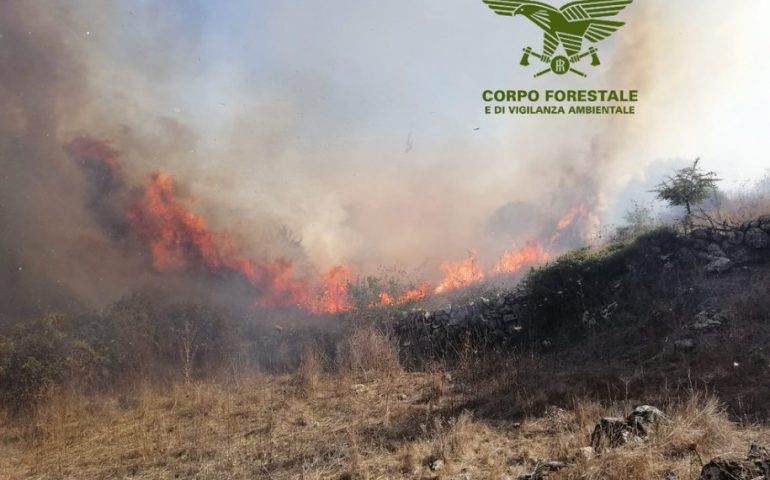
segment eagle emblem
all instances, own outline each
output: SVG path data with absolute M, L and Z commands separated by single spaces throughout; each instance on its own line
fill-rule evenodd
M 535 78 L 551 72 L 560 75 L 570 72 L 585 78 L 586 74 L 572 67 L 583 59 L 590 56 L 592 60 L 591 65 L 596 66 L 600 65 L 598 50 L 593 44 L 583 51 L 584 40 L 594 44 L 606 39 L 626 23 L 607 19 L 616 16 L 634 0 L 579 0 L 568 3 L 558 9 L 544 3 L 532 0 L 483 0 L 497 15 L 508 16 L 524 16 L 544 31 L 543 52 L 536 52 L 530 47 L 526 47 L 520 63 L 524 66 L 530 66 L 530 57 L 535 57 L 549 67 L 535 74 Z

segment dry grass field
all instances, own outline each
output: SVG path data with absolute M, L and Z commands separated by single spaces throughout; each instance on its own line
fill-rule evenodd
M 680 403 L 661 406 L 668 416 L 647 442 L 586 456 L 580 449 L 590 444 L 590 434 L 600 416 L 627 414 L 631 404 L 601 405 L 593 402 L 574 400 L 572 409 L 549 409 L 543 414 L 514 420 L 485 420 L 464 407 L 475 394 L 445 373 L 405 373 L 397 370 L 359 374 L 322 374 L 308 367 L 293 376 L 254 375 L 241 380 L 183 384 L 164 390 L 141 389 L 134 396 L 109 398 L 69 396 L 59 392 L 28 421 L 4 421 L 0 431 L 0 479 L 161 479 L 184 478 L 209 479 L 440 479 L 505 479 L 527 474 L 541 461 L 562 461 L 568 465 L 548 478 L 562 479 L 645 479 L 660 478 L 695 479 L 704 463 L 716 455 L 745 453 L 752 442 L 770 442 L 770 430 L 732 423 L 722 413 L 717 402 L 696 394 Z

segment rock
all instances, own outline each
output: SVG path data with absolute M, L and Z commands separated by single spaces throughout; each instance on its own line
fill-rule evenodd
M 575 453 L 574 458 L 577 461 L 581 461 L 586 462 L 591 460 L 595 455 L 595 451 L 593 447 L 590 446 L 581 448 Z
M 591 436 L 591 445 L 595 451 L 599 452 L 607 448 L 614 448 L 623 445 L 632 441 L 634 436 L 628 426 L 625 418 L 602 417 L 596 426 Z
M 751 261 L 757 257 L 757 251 L 753 249 L 742 246 L 738 246 L 731 249 L 730 256 L 734 263 L 745 263 Z
M 768 231 L 770 231 L 770 215 L 763 215 L 759 217 L 760 226 L 763 230 Z
M 646 437 L 651 433 L 657 423 L 664 418 L 663 412 L 654 406 L 643 405 L 635 408 L 634 410 L 627 419 L 627 423 L 637 436 Z
M 693 238 L 701 240 L 705 240 L 709 238 L 709 234 L 708 230 L 701 228 L 697 229 L 692 230 L 691 235 Z
M 710 243 L 712 244 L 709 244 L 706 250 L 708 254 L 709 254 L 715 257 L 726 257 L 725 253 L 719 245 L 715 243 Z
M 765 447 L 755 444 L 751 444 L 748 455 L 748 458 L 753 459 L 770 459 L 770 453 Z
M 549 478 L 549 474 L 563 468 L 567 465 L 562 462 L 552 461 L 548 461 L 550 462 L 538 463 L 530 474 L 526 474 L 518 477 L 518 480 L 543 480 Z
M 710 257 L 710 262 L 704 267 L 707 273 L 723 273 L 731 269 L 733 265 L 733 263 L 729 258 L 722 256 L 718 257 Z
M 601 418 L 599 424 L 597 424 L 591 437 L 591 444 L 595 451 L 599 452 L 606 448 L 614 448 L 628 443 L 644 441 L 649 435 L 660 420 L 664 418 L 663 412 L 655 407 L 647 405 L 643 405 L 635 408 L 633 412 L 625 419 L 607 417 Z
M 757 226 L 753 226 L 748 229 L 745 235 L 744 243 L 752 248 L 761 249 L 767 248 L 770 244 L 770 234 L 769 234 Z
M 729 243 L 733 245 L 739 245 L 743 243 L 745 235 L 744 235 L 743 231 L 739 230 L 732 230 L 727 234 L 726 238 Z
M 441 459 L 435 459 L 430 463 L 429 467 L 431 471 L 439 471 L 443 469 L 444 465 L 444 461 Z
M 733 459 L 717 458 L 713 459 L 703 467 L 699 480 L 755 480 L 770 479 L 770 456 L 767 449 L 753 443 L 745 459 Z
M 502 316 L 502 322 L 507 324 L 515 322 L 517 320 L 517 316 L 515 314 L 509 313 Z
M 751 461 L 739 460 L 719 460 L 715 459 L 705 465 L 701 471 L 700 480 L 749 480 L 770 478 L 764 475 L 760 468 Z
M 706 310 L 703 310 L 696 315 L 694 321 L 690 326 L 691 329 L 698 330 L 710 330 L 721 326 L 728 321 L 728 315 L 723 312 L 710 312 Z
M 688 338 L 684 339 L 678 340 L 674 342 L 674 346 L 676 350 L 685 351 L 691 351 L 695 349 L 695 342 L 691 339 Z

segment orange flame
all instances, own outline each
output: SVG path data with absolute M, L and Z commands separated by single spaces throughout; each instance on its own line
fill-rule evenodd
M 478 264 L 475 251 L 471 251 L 466 259 L 455 262 L 446 261 L 442 263 L 440 267 L 444 275 L 443 279 L 433 291 L 437 294 L 464 287 L 481 280 L 485 278 L 485 274 L 481 269 Z
M 389 306 L 395 304 L 396 302 L 392 296 L 386 292 L 381 292 L 379 295 L 379 305 L 382 306 Z
M 541 245 L 533 242 L 527 242 L 522 248 L 508 251 L 503 253 L 493 268 L 493 272 L 499 274 L 519 272 L 522 268 L 546 262 L 549 260 L 549 255 Z
M 246 279 L 257 291 L 260 297 L 260 303 L 266 306 L 306 305 L 311 300 L 306 282 L 292 278 L 293 266 L 290 261 L 282 259 L 272 262 L 257 263 L 250 259 L 236 255 L 232 240 L 225 235 L 210 231 L 203 217 L 193 213 L 177 198 L 174 179 L 166 173 L 158 172 L 151 176 L 149 184 L 135 194 L 127 213 L 127 220 L 138 237 L 145 242 L 150 252 L 152 267 L 158 272 L 181 271 L 203 271 L 219 275 L 236 274 Z
M 395 298 L 386 292 L 381 292 L 379 295 L 379 305 L 382 306 L 398 305 L 413 301 L 421 300 L 429 295 L 430 285 L 426 282 L 424 282 L 415 288 L 404 293 Z
M 340 313 L 352 310 L 352 307 L 348 293 L 350 285 L 353 279 L 352 271 L 347 267 L 340 265 L 334 267 L 323 276 L 323 288 L 321 296 L 316 304 L 312 306 L 312 310 L 318 313 Z
M 557 224 L 557 231 L 562 231 L 573 223 L 578 216 L 582 216 L 584 217 L 588 215 L 588 211 L 584 205 L 580 205 L 573 208 L 565 215 L 561 218 Z
M 296 278 L 293 263 L 286 259 L 258 262 L 238 254 L 233 241 L 229 236 L 210 230 L 204 217 L 191 211 L 177 196 L 175 182 L 171 176 L 161 171 L 153 174 L 145 188 L 136 189 L 125 214 L 125 220 L 133 232 L 148 247 L 152 269 L 161 272 L 200 272 L 222 276 L 239 276 L 253 287 L 259 304 L 270 307 L 298 306 L 316 313 L 339 313 L 353 310 L 348 288 L 355 276 L 348 267 L 341 265 L 332 268 L 317 281 Z M 125 185 L 120 168 L 119 153 L 107 142 L 80 137 L 67 144 L 64 149 L 79 163 L 91 181 L 92 195 L 97 201 L 101 194 L 123 189 Z M 458 261 L 445 261 L 440 265 L 444 278 L 433 288 L 426 282 L 400 295 L 393 295 L 386 292 L 379 293 L 379 305 L 395 305 L 426 298 L 431 292 L 437 294 L 465 287 L 486 277 L 486 273 L 478 263 L 476 252 L 471 251 L 466 259 Z M 521 248 L 504 252 L 489 273 L 494 274 L 514 273 L 526 267 L 549 261 L 550 253 L 543 246 L 530 241 Z M 552 245 L 579 216 L 588 217 L 588 210 L 583 204 L 573 208 L 557 222 L 555 234 L 551 237 Z
M 413 289 L 408 291 L 399 297 L 399 303 L 405 303 L 411 301 L 415 301 L 423 299 L 427 297 L 429 293 L 430 286 L 427 282 L 423 282 L 417 287 Z

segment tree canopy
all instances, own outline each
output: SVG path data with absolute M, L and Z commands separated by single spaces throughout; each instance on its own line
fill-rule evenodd
M 692 207 L 701 203 L 715 193 L 717 183 L 721 180 L 714 171 L 705 171 L 699 167 L 700 159 L 696 159 L 691 166 L 676 171 L 673 176 L 669 176 L 651 192 L 657 193 L 657 199 L 666 201 L 673 206 L 685 206 L 688 219 L 692 213 Z

